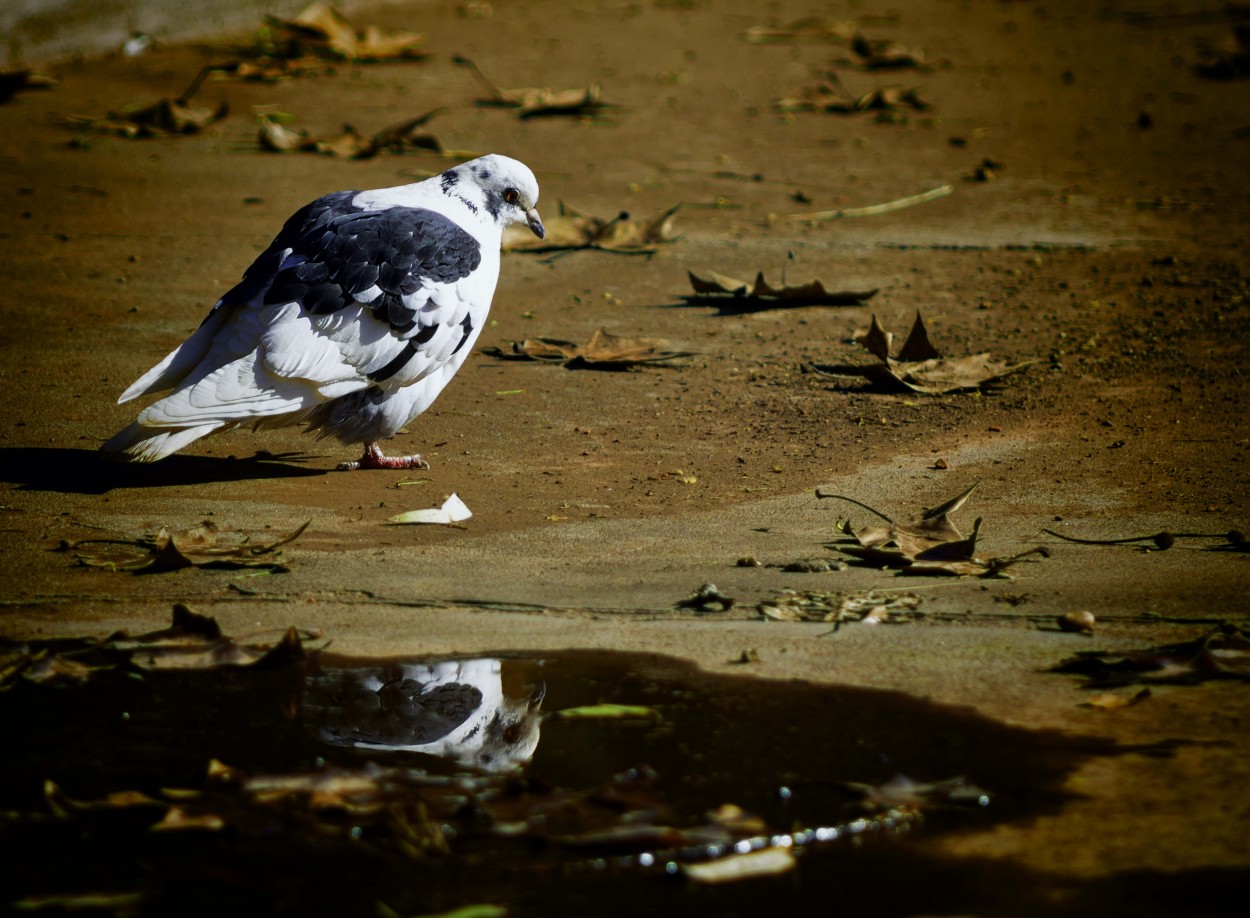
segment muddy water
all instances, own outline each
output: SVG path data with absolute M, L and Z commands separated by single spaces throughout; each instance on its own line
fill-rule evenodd
M 1057 891 L 1041 879 L 979 862 L 944 862 L 927 853 L 928 842 L 939 835 L 1053 812 L 1063 803 L 1062 780 L 1085 758 L 1116 751 L 1104 741 L 1016 729 L 896 693 L 708 675 L 665 658 L 598 652 L 471 660 L 359 660 L 326 655 L 280 667 L 137 673 L 124 668 L 96 673 L 84 683 L 57 688 L 20 681 L 0 697 L 7 749 L 0 766 L 0 805 L 8 812 L 8 898 L 36 905 L 45 896 L 101 896 L 105 911 L 158 915 L 261 908 L 271 914 L 429 914 L 475 903 L 498 903 L 516 915 L 757 914 L 783 907 L 870 908 L 875 915 L 959 911 L 1041 913 L 1121 895 L 1117 889 Z M 714 887 L 687 879 L 686 865 L 725 861 L 736 850 L 782 847 L 797 852 L 794 870 Z M 964 777 L 960 792 L 912 808 L 867 801 L 847 784 L 879 785 L 900 773 L 923 783 Z M 561 719 L 550 712 L 604 703 L 645 707 L 628 719 Z M 755 818 L 707 815 L 731 803 Z

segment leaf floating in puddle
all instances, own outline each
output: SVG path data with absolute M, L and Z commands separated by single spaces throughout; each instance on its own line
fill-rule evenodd
M 603 720 L 636 719 L 657 720 L 661 718 L 659 712 L 653 708 L 645 706 L 605 703 L 601 704 L 566 708 L 552 713 L 549 718 L 557 720 Z
M 503 918 L 508 914 L 508 910 L 505 906 L 486 903 L 480 903 L 457 907 L 449 911 L 437 913 L 425 913 L 414 918 Z
M 1150 698 L 1153 692 L 1148 688 L 1144 688 L 1133 694 L 1126 694 L 1114 692 L 1103 692 L 1080 703 L 1080 707 L 1088 707 L 1103 710 L 1112 710 L 1136 705 Z
M 526 359 L 544 362 L 562 362 L 567 369 L 621 370 L 636 366 L 663 364 L 676 359 L 692 356 L 694 352 L 668 349 L 668 340 L 657 338 L 637 338 L 613 334 L 599 327 L 584 346 L 555 338 L 535 338 L 513 343 L 511 351 L 495 348 L 484 348 L 483 353 L 503 359 Z
M 421 524 L 450 525 L 461 522 L 472 517 L 472 513 L 457 494 L 453 492 L 440 507 L 417 510 L 402 513 L 391 517 L 387 522 L 394 524 Z
M 698 275 L 688 272 L 694 294 L 683 296 L 687 302 L 693 304 L 711 304 L 720 306 L 723 312 L 748 312 L 774 308 L 822 305 L 832 306 L 861 305 L 877 293 L 877 289 L 859 291 L 829 290 L 821 280 L 814 280 L 803 284 L 775 287 L 766 281 L 762 272 L 758 272 L 753 284 L 715 272 Z
M 879 363 L 870 365 L 830 368 L 814 366 L 816 372 L 831 375 L 857 374 L 886 389 L 933 395 L 980 390 L 1037 362 L 1032 360 L 1014 364 L 993 360 L 988 352 L 960 358 L 944 358 L 932 343 L 919 310 L 907 338 L 896 356 L 890 356 L 893 335 L 886 331 L 874 314 L 869 330 L 856 336 L 856 341 L 878 359 Z
M 1081 652 L 1052 668 L 1051 672 L 1080 674 L 1088 678 L 1084 687 L 1102 687 L 1141 684 L 1170 684 L 1191 685 L 1214 679 L 1250 681 L 1250 635 L 1241 627 L 1231 624 L 1224 624 L 1193 640 L 1126 652 L 1090 651 Z
M 717 884 L 785 873 L 797 866 L 794 854 L 789 848 L 769 847 L 760 850 L 739 854 L 734 854 L 711 861 L 685 864 L 681 867 L 682 873 L 688 880 L 703 884 Z
M 541 240 L 529 230 L 515 225 L 504 231 L 503 248 L 508 251 L 545 252 L 591 250 L 624 254 L 649 255 L 657 251 L 659 245 L 673 242 L 677 237 L 673 230 L 673 223 L 680 204 L 644 218 L 633 219 L 624 210 L 611 220 L 579 212 L 560 201 L 558 215 L 544 221 L 545 233 Z
M 859 795 L 861 804 L 865 809 L 874 810 L 900 808 L 922 810 L 933 806 L 956 805 L 989 806 L 990 796 L 987 792 L 959 777 L 936 782 L 920 782 L 902 774 L 898 774 L 889 780 L 879 785 L 845 782 L 843 786 Z
M 118 670 L 131 673 L 158 670 L 217 669 L 230 667 L 263 670 L 279 669 L 304 658 L 304 641 L 314 639 L 320 635 L 290 628 L 277 640 L 261 640 L 256 637 L 231 638 L 222 634 L 215 619 L 197 614 L 182 604 L 175 604 L 170 627 L 134 636 L 122 631 L 103 638 L 88 638 L 43 642 L 0 642 L 0 687 L 7 687 L 20 680 L 38 684 L 58 685 L 88 681 L 100 674 Z
M 513 108 L 520 119 L 543 116 L 568 116 L 587 117 L 616 106 L 601 100 L 601 87 L 595 83 L 584 89 L 556 90 L 548 88 L 532 88 L 504 89 L 491 82 L 471 59 L 456 54 L 452 62 L 470 69 L 490 93 L 489 97 L 479 100 L 479 104 Z

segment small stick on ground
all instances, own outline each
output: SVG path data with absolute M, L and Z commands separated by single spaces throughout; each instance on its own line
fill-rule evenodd
M 817 222 L 846 218 L 879 215 L 924 203 L 950 195 L 953 191 L 953 185 L 946 184 L 922 193 L 875 205 L 855 208 L 847 208 L 803 214 L 770 215 L 770 221 Z

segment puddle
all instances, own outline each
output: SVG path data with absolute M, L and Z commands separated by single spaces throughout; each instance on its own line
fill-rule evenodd
M 501 904 L 510 915 L 754 914 L 784 906 L 871 906 L 873 915 L 995 910 L 992 903 L 1010 900 L 1014 914 L 1049 913 L 1050 894 L 1039 880 L 935 858 L 928 843 L 938 836 L 1057 811 L 1063 779 L 1086 757 L 1114 751 L 1108 742 L 1005 727 L 971 713 L 888 692 L 711 675 L 667 658 L 624 654 L 561 652 L 542 657 L 388 661 L 349 659 L 328 653 L 275 667 L 151 671 L 99 670 L 81 684 L 55 687 L 18 680 L 0 695 L 9 751 L 0 762 L 0 808 L 6 811 L 8 899 L 39 905 L 41 896 L 103 895 L 109 910 L 141 915 L 263 908 L 270 914 L 422 915 L 480 902 Z M 781 874 L 714 886 L 690 880 L 686 864 L 726 862 L 740 851 L 779 848 L 795 852 L 793 869 Z M 870 803 L 846 784 L 878 785 L 901 773 L 924 783 L 964 777 L 952 801 L 910 809 Z M 550 712 L 603 703 L 650 708 L 629 719 L 558 719 Z

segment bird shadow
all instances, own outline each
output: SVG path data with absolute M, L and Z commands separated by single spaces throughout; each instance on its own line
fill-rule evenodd
M 247 458 L 224 458 L 175 455 L 154 464 L 128 464 L 111 461 L 95 450 L 62 448 L 15 447 L 0 449 L 0 481 L 16 485 L 21 490 L 90 494 L 103 494 L 118 488 L 150 488 L 220 482 L 322 476 L 326 470 L 290 464 L 307 458 L 301 455 L 275 455 L 262 452 Z

